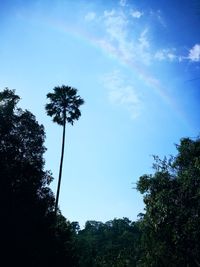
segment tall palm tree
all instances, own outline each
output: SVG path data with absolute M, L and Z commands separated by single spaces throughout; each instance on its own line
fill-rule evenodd
M 60 189 L 62 173 L 63 159 L 64 157 L 65 139 L 66 124 L 67 122 L 72 125 L 73 125 L 75 120 L 78 120 L 81 115 L 79 108 L 83 103 L 84 105 L 84 100 L 78 95 L 77 94 L 77 89 L 73 88 L 69 86 L 62 85 L 61 87 L 58 86 L 53 89 L 55 91 L 52 93 L 48 93 L 47 95 L 47 99 L 49 99 L 49 103 L 45 106 L 46 111 L 49 116 L 53 117 L 53 122 L 55 122 L 62 126 L 63 126 L 62 146 L 59 173 L 58 183 L 57 190 L 55 208 L 55 214 L 57 214 L 58 204 Z

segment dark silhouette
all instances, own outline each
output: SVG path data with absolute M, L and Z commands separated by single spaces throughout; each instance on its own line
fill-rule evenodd
M 142 238 L 141 246 L 143 250 L 141 257 L 141 266 L 145 266 L 166 267 L 170 266 L 174 267 L 179 266 L 195 267 L 200 266 L 200 188 L 200 139 L 192 140 L 188 138 L 183 138 L 177 148 L 178 152 L 177 156 L 162 160 L 156 156 L 154 166 L 155 174 L 151 175 L 145 175 L 140 178 L 137 187 L 140 192 L 144 194 L 145 214 L 141 214 L 141 224 Z
M 65 140 L 66 122 L 71 123 L 69 124 L 73 125 L 75 120 L 78 120 L 81 115 L 79 108 L 84 102 L 84 100 L 78 95 L 77 94 L 77 89 L 67 86 L 63 85 L 60 87 L 55 87 L 53 93 L 48 93 L 47 96 L 48 100 L 49 98 L 50 103 L 46 104 L 46 107 L 47 115 L 53 117 L 53 122 L 55 122 L 63 126 L 62 146 L 59 173 L 58 183 L 57 190 L 55 208 L 55 214 L 57 213 L 58 203 L 59 198 L 60 188 L 62 174 L 63 158 L 64 156 Z
M 48 186 L 53 179 L 50 172 L 44 170 L 44 162 L 43 155 L 46 150 L 44 146 L 45 134 L 43 126 L 38 124 L 34 115 L 26 110 L 24 111 L 16 106 L 21 98 L 16 95 L 14 90 L 5 89 L 0 95 L 0 192 L 1 214 L 0 224 L 1 262 L 1 266 L 57 266 L 75 266 L 74 262 L 75 258 L 72 254 L 72 232 L 70 224 L 60 214 L 55 222 L 54 212 L 55 202 L 53 193 Z
M 131 222 L 127 217 L 122 219 L 115 219 L 104 223 L 96 221 L 87 221 L 83 230 L 79 230 L 77 236 L 76 235 L 77 241 L 77 251 L 79 254 L 79 259 L 78 266 L 81 267 L 89 267 L 87 266 L 96 267 L 132 267 L 136 266 L 138 258 L 139 243 L 141 234 L 139 228 L 139 223 Z

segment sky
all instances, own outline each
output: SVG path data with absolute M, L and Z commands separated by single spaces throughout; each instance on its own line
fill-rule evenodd
M 153 161 L 152 155 L 163 157 L 177 154 L 175 146 L 184 137 L 199 137 L 200 93 L 200 0 L 159 0 L 112 0 L 75 0 L 0 0 L 0 91 L 5 88 L 16 89 L 16 93 L 21 97 L 20 107 L 30 110 L 36 117 L 39 123 L 44 125 L 46 132 L 46 146 L 48 150 L 45 154 L 46 164 L 45 168 L 52 171 L 54 178 L 51 188 L 56 192 L 60 156 L 62 128 L 54 123 L 45 113 L 46 94 L 53 91 L 54 86 L 68 85 L 77 88 L 80 96 L 86 101 L 81 108 L 82 116 L 73 126 L 67 126 L 65 155 L 59 205 L 64 216 L 71 221 L 78 221 L 82 227 L 87 220 L 107 221 L 116 218 L 127 217 L 132 220 L 137 220 L 137 216 L 144 208 L 142 197 L 135 187 L 140 175 L 153 173 L 152 165 Z

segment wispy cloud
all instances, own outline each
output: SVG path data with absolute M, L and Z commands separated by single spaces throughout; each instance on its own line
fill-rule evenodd
M 139 41 L 138 46 L 138 51 L 136 52 L 140 52 L 138 54 L 144 63 L 146 63 L 146 65 L 149 65 L 151 61 L 152 58 L 150 50 L 150 42 L 148 38 L 148 30 L 146 27 L 141 33 L 139 38 L 138 41 Z
M 104 87 L 108 90 L 108 96 L 111 103 L 118 106 L 122 107 L 127 110 L 128 110 L 132 119 L 135 119 L 140 115 L 142 107 L 142 103 L 140 98 L 133 85 L 132 84 L 127 82 L 127 81 L 118 70 L 116 70 L 112 72 L 103 76 L 103 83 Z
M 125 13 L 114 11 L 116 10 L 111 10 L 113 11 L 104 11 L 104 19 L 105 29 L 111 39 L 120 42 L 124 41 L 127 35 L 127 26 L 128 22 L 124 14 Z
M 163 16 L 162 15 L 161 11 L 159 9 L 157 12 L 157 18 L 161 25 L 165 28 L 167 27 L 166 23 Z
M 163 28 L 167 28 L 167 24 L 166 23 L 163 15 L 161 10 L 152 10 L 151 9 L 150 14 L 155 20 L 159 22 L 159 23 Z
M 127 62 L 140 62 L 148 65 L 150 62 L 150 52 L 149 54 L 150 43 L 148 39 L 148 29 L 144 28 L 138 36 L 139 37 L 134 39 L 130 38 L 130 28 L 129 30 L 130 19 L 126 13 L 121 11 L 115 10 L 114 9 L 110 11 L 105 10 L 102 20 L 103 24 L 105 27 L 106 36 L 104 36 L 104 41 L 105 39 L 107 44 L 109 43 L 108 47 L 115 47 L 115 51 L 118 56 L 120 56 L 121 60 Z
M 120 0 L 119 3 L 119 5 L 123 7 L 126 6 L 127 3 L 126 2 L 128 1 L 124 0 Z
M 181 57 L 178 57 L 175 53 L 175 49 L 173 48 L 171 49 L 162 49 L 157 51 L 154 56 L 154 59 L 161 61 L 170 61 L 172 62 L 179 59 Z
M 88 22 L 93 21 L 96 17 L 96 13 L 94 12 L 88 12 L 85 16 L 85 20 Z
M 115 48 L 115 54 L 119 57 L 120 57 L 122 61 L 129 61 L 133 60 L 134 56 L 133 49 L 133 42 L 129 41 L 128 36 L 128 22 L 127 18 L 123 12 L 121 12 L 114 10 L 110 10 L 112 11 L 104 11 L 103 22 L 103 24 L 105 27 L 106 36 L 104 36 L 104 40 L 106 41 L 107 45 L 108 48 L 113 47 Z M 110 52 L 110 49 L 107 51 Z
M 189 61 L 192 62 L 200 62 L 200 44 L 195 44 L 190 50 L 189 48 L 189 53 L 186 55 L 178 54 L 177 49 L 173 48 L 169 49 L 163 49 L 159 50 L 154 54 L 154 58 L 157 60 L 162 61 L 169 61 L 174 62 L 174 61 L 182 63 L 181 62 Z
M 141 12 L 137 10 L 132 10 L 130 13 L 133 18 L 137 18 L 138 20 L 142 15 L 143 17 L 143 12 Z
M 114 7 L 108 10 L 104 10 L 102 14 L 98 14 L 92 11 L 87 13 L 84 18 L 88 25 L 92 25 L 91 22 L 95 22 L 95 26 L 99 27 L 98 36 L 95 40 L 96 44 L 104 50 L 109 55 L 115 56 L 123 62 L 130 64 L 136 64 L 149 66 L 157 61 L 173 62 L 177 62 L 181 63 L 186 61 L 195 62 L 200 62 L 200 44 L 196 44 L 189 50 L 188 54 L 182 54 L 178 52 L 180 48 L 170 47 L 159 47 L 154 43 L 152 43 L 154 39 L 152 34 L 151 27 L 152 27 L 151 23 L 146 24 L 144 19 L 153 19 L 154 24 L 159 25 L 166 28 L 167 27 L 161 10 L 152 10 L 149 12 L 130 7 L 125 0 L 119 0 L 119 5 L 125 8 Z M 146 14 L 143 20 L 138 19 L 145 14 Z
M 191 61 L 196 62 L 200 62 L 200 44 L 195 44 L 189 51 L 188 59 Z

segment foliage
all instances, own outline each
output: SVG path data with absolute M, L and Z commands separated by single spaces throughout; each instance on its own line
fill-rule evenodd
M 2 261 L 6 263 L 6 266 L 12 266 L 13 264 L 21 266 L 52 266 L 59 260 L 59 266 L 63 266 L 61 263 L 71 262 L 72 257 L 69 253 L 70 249 L 66 245 L 66 241 L 70 242 L 72 235 L 72 231 L 67 222 L 62 219 L 62 227 L 59 226 L 59 230 L 53 213 L 54 201 L 54 195 L 48 186 L 52 180 L 52 176 L 50 172 L 44 170 L 44 161 L 43 156 L 46 149 L 44 146 L 45 134 L 43 126 L 38 124 L 34 115 L 26 110 L 24 111 L 16 106 L 20 99 L 13 90 L 6 89 L 0 93 L 0 186 L 1 210 L 1 233 Z
M 78 95 L 77 94 L 77 89 L 74 88 L 69 86 L 62 85 L 61 87 L 58 86 L 53 88 L 54 92 L 52 93 L 48 93 L 47 96 L 48 100 L 49 98 L 49 102 L 46 106 L 47 115 L 53 117 L 53 121 L 59 124 L 60 125 L 64 125 L 66 121 L 71 124 L 73 125 L 74 121 L 80 119 L 78 118 L 82 115 L 81 114 L 79 107 L 84 103 L 84 100 Z
M 137 185 L 138 190 L 144 195 L 144 202 L 146 206 L 146 213 L 141 217 L 141 223 L 143 255 L 141 259 L 140 266 L 185 266 L 189 267 L 200 266 L 200 203 L 200 139 L 192 140 L 188 138 L 183 138 L 177 147 L 178 155 L 173 158 L 161 160 L 156 156 L 154 167 L 156 171 L 153 175 L 145 175 L 141 177 Z
M 95 267 L 113 267 L 136 266 L 138 241 L 140 234 L 137 223 L 132 222 L 126 218 L 121 219 L 116 219 L 109 221 L 105 223 L 94 221 L 90 221 L 86 222 L 84 229 L 78 232 L 77 239 L 77 251 L 79 251 L 79 267 L 84 267 L 88 266 Z

